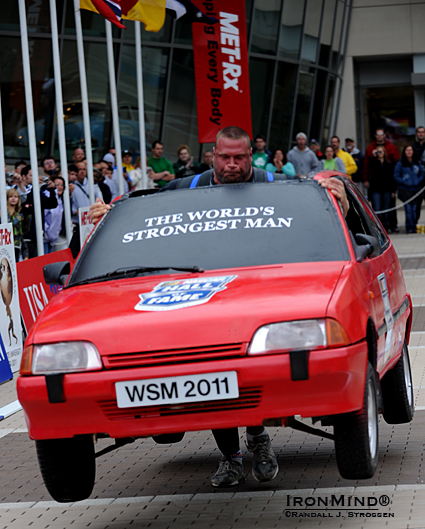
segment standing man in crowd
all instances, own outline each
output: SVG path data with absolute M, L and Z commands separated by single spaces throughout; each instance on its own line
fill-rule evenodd
M 331 139 L 331 145 L 334 151 L 334 154 L 343 161 L 346 168 L 347 175 L 351 178 L 352 174 L 354 174 L 357 170 L 357 166 L 352 156 L 347 152 L 343 151 L 340 147 L 340 140 L 338 136 L 333 136 Z
M 265 167 L 270 160 L 271 152 L 266 149 L 266 142 L 264 136 L 258 134 L 254 139 L 253 160 L 252 164 L 253 166 L 261 169 L 265 169 Z
M 421 160 L 423 154 L 425 149 L 425 127 L 423 126 L 418 126 L 416 129 L 416 140 L 413 144 L 414 153 L 415 153 L 417 160 Z
M 45 156 L 42 160 L 42 164 L 44 171 L 45 177 L 44 177 L 46 182 L 47 180 L 45 179 L 50 179 L 57 174 L 57 164 L 55 158 L 52 156 Z
M 175 178 L 175 174 L 173 166 L 171 162 L 167 159 L 162 156 L 163 152 L 163 145 L 158 139 L 152 143 L 152 156 L 148 160 L 148 166 L 152 168 L 155 174 L 155 183 L 160 187 L 164 187 L 167 183 Z
M 375 141 L 370 144 L 366 149 L 363 161 L 363 173 L 364 183 L 367 189 L 369 187 L 368 174 L 368 165 L 375 155 L 374 153 L 378 146 L 384 146 L 386 151 L 387 160 L 395 166 L 399 159 L 400 155 L 396 146 L 388 140 L 387 141 L 385 131 L 381 126 L 375 130 Z M 389 227 L 388 231 L 398 233 L 399 231 L 398 227 L 397 214 L 396 210 L 389 212 L 389 220 L 388 218 Z M 391 197 L 390 208 L 394 208 L 396 204 L 396 198 Z
M 309 147 L 311 151 L 313 151 L 319 161 L 325 158 L 323 153 L 322 153 L 320 149 L 320 145 L 316 139 L 311 139 L 309 143 Z
M 78 225 L 79 223 L 79 217 L 78 212 L 79 208 L 90 206 L 89 187 L 87 176 L 87 168 L 86 161 L 81 161 L 76 164 L 78 171 L 74 189 L 71 196 L 71 206 L 72 222 Z M 103 198 L 97 185 L 95 185 L 94 190 L 95 198 Z
M 344 151 L 351 155 L 355 162 L 358 169 L 351 175 L 352 180 L 359 186 L 363 194 L 367 195 L 366 189 L 364 185 L 363 174 L 363 160 L 364 156 L 359 149 L 355 147 L 355 143 L 353 139 L 349 138 L 346 138 Z
M 319 161 L 316 155 L 307 146 L 307 135 L 300 131 L 296 136 L 297 145 L 290 150 L 287 155 L 287 160 L 293 164 L 298 177 L 302 176 L 306 176 L 311 172 L 319 169 Z
M 83 149 L 81 148 L 76 148 L 74 151 L 72 158 L 74 164 L 84 160 L 85 158 L 85 154 Z
M 213 164 L 213 154 L 211 150 L 208 150 L 203 153 L 203 157 L 202 162 L 199 167 L 199 172 L 204 172 L 212 168 Z

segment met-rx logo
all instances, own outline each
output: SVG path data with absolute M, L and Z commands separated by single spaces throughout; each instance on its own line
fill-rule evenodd
M 149 293 L 139 294 L 140 301 L 133 309 L 141 311 L 166 311 L 184 308 L 202 304 L 210 300 L 213 295 L 221 291 L 226 289 L 226 284 L 234 280 L 238 276 L 220 276 L 203 279 L 199 278 L 163 282 L 158 285 Z
M 1 228 L 0 231 L 0 246 L 12 244 L 12 231 L 5 228 Z

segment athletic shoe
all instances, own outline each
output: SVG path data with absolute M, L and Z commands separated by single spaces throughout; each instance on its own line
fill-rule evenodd
M 262 482 L 270 481 L 276 477 L 279 469 L 275 454 L 271 446 L 270 438 L 267 433 L 254 438 L 253 442 L 246 443 L 249 451 L 253 453 L 252 468 L 252 474 L 255 480 Z
M 235 486 L 245 481 L 243 473 L 243 468 L 242 463 L 235 460 L 223 458 L 223 460 L 219 462 L 219 467 L 216 473 L 211 479 L 211 483 L 213 487 L 228 487 Z

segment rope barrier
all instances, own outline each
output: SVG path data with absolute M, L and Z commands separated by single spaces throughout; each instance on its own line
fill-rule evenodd
M 424 186 L 423 188 L 410 198 L 404 202 L 403 202 L 399 205 L 388 209 L 379 211 L 375 211 L 376 214 L 382 214 L 390 212 L 401 208 L 405 206 L 403 205 L 410 203 L 422 193 L 424 192 L 425 188 Z

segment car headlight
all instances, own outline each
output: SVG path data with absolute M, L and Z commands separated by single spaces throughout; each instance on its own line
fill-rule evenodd
M 349 344 L 349 339 L 347 334 L 343 327 L 335 320 L 328 318 L 318 319 L 294 321 L 269 324 L 261 327 L 256 331 L 248 350 L 249 355 L 280 353 L 287 351 L 300 350 L 308 350 L 342 346 Z
M 89 371 L 102 369 L 102 362 L 99 353 L 94 345 L 90 342 L 77 341 L 73 342 L 62 342 L 50 344 L 27 346 L 23 352 L 20 374 L 33 374 L 35 375 Z

